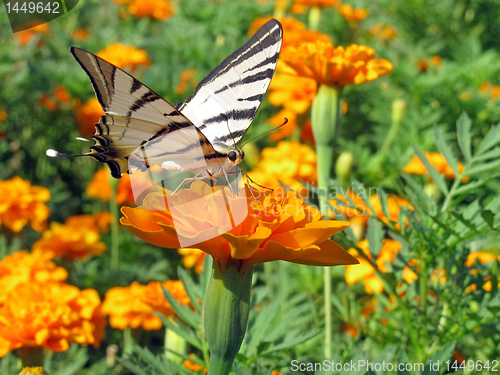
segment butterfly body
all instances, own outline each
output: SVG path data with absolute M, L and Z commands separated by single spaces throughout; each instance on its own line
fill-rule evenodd
M 89 156 L 109 165 L 113 177 L 119 178 L 125 173 L 132 173 L 138 169 L 144 171 L 156 164 L 169 171 L 190 171 L 198 178 L 209 178 L 223 176 L 243 160 L 244 153 L 237 145 L 246 133 L 261 103 L 275 70 L 282 39 L 282 29 L 279 21 L 271 20 L 265 25 L 243 46 L 228 57 L 199 83 L 192 97 L 175 107 L 129 74 L 89 52 L 75 47 L 71 47 L 72 54 L 87 74 L 105 114 L 96 125 L 96 133 L 92 138 L 95 142 L 88 153 L 79 156 Z M 48 156 L 69 156 L 49 149 Z

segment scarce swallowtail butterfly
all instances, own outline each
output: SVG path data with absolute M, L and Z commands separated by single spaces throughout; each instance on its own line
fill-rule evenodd
M 175 107 L 126 72 L 91 53 L 76 47 L 71 47 L 71 52 L 88 76 L 92 84 L 95 94 L 105 113 L 96 125 L 96 133 L 92 138 L 95 142 L 88 153 L 81 155 L 66 155 L 53 150 L 47 150 L 47 155 L 59 157 L 78 156 L 89 156 L 110 166 L 112 177 L 119 178 L 125 173 L 132 173 L 138 169 L 144 171 L 157 164 L 167 171 L 191 171 L 195 176 L 188 180 L 227 176 L 227 172 L 242 161 L 244 153 L 237 145 L 247 132 L 263 99 L 274 73 L 282 41 L 282 28 L 278 20 L 270 20 L 244 45 L 228 57 L 202 80 L 196 88 L 193 96 Z

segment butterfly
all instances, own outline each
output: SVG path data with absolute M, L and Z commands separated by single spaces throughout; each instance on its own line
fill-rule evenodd
M 240 163 L 244 157 L 244 152 L 237 146 L 248 130 L 257 112 L 274 74 L 281 46 L 283 33 L 280 22 L 273 19 L 260 28 L 248 42 L 229 56 L 199 83 L 192 96 L 175 107 L 138 80 L 114 65 L 83 49 L 72 47 L 71 52 L 88 76 L 92 84 L 95 94 L 105 113 L 96 125 L 96 133 L 92 138 L 95 142 L 88 153 L 80 155 L 67 155 L 48 149 L 46 155 L 56 157 L 88 156 L 109 165 L 113 177 L 119 178 L 125 173 L 132 173 L 137 170 L 145 171 L 155 164 L 168 171 L 191 171 L 194 175 L 190 180 L 227 176 L 227 172 Z

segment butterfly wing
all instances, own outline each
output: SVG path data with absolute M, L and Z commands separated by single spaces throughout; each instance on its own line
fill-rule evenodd
M 283 33 L 281 25 L 278 21 L 273 19 L 268 22 L 243 46 L 228 57 L 199 83 L 192 97 L 177 106 L 180 111 L 194 123 L 204 133 L 216 151 L 227 152 L 231 149 L 243 138 L 255 116 L 269 85 L 275 70 L 279 55 Z
M 124 71 L 93 54 L 72 46 L 71 51 L 75 58 L 88 75 L 98 99 L 106 115 L 102 117 L 96 127 L 96 134 L 92 137 L 96 143 L 86 156 L 90 156 L 101 162 L 106 162 L 110 167 L 113 177 L 119 178 L 126 172 L 131 173 L 137 169 L 145 170 L 152 165 L 158 164 L 169 170 L 194 170 L 206 168 L 205 157 L 215 157 L 216 153 L 207 138 L 178 110 L 146 86 Z

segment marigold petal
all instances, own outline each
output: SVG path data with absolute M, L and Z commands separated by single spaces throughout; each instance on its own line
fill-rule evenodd
M 339 245 L 335 241 L 327 240 L 319 245 L 320 249 L 319 251 L 308 254 L 302 255 L 289 261 L 294 263 L 317 266 L 327 266 L 359 264 L 358 260 L 346 251 Z

